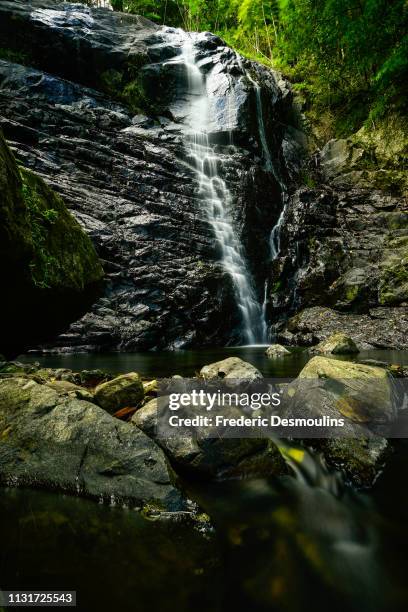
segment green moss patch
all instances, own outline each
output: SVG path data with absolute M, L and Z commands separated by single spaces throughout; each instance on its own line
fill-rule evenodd
M 67 210 L 60 196 L 54 192 L 37 176 L 28 170 L 20 167 L 21 185 L 21 190 L 26 209 L 26 215 L 28 222 L 29 234 L 27 238 L 32 247 L 32 256 L 29 266 L 33 283 L 36 287 L 47 289 L 53 287 L 81 291 L 89 283 L 96 282 L 102 278 L 103 272 L 94 248 L 91 242 L 77 222 Z

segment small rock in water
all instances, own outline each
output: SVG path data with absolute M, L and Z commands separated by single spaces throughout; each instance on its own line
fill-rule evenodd
M 359 350 L 356 344 L 353 339 L 340 332 L 331 335 L 325 340 L 321 342 L 316 346 L 311 348 L 310 351 L 312 353 L 319 353 L 326 354 L 330 353 L 335 354 L 355 354 L 359 352 Z
M 283 345 L 277 344 L 273 344 L 266 349 L 265 354 L 267 357 L 271 358 L 282 357 L 280 356 L 290 355 L 290 351 L 285 347 Z
M 144 391 L 142 381 L 138 373 L 132 372 L 117 377 L 110 381 L 98 385 L 95 390 L 95 400 L 100 406 L 112 414 L 125 407 L 135 407 L 144 399 Z
M 206 380 L 217 378 L 233 379 L 254 380 L 263 378 L 261 372 L 251 364 L 236 357 L 231 357 L 218 362 L 204 366 L 200 371 L 200 375 Z
M 155 378 L 154 380 L 148 381 L 143 382 L 143 387 L 145 396 L 149 396 L 147 395 L 153 396 L 157 394 L 158 384 L 157 380 Z

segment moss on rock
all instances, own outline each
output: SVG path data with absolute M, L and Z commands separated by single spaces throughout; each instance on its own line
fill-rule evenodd
M 60 196 L 53 192 L 42 179 L 27 169 L 19 168 L 1 133 L 0 134 L 0 254 L 3 275 L 4 299 L 0 302 L 1 338 L 0 350 L 7 355 L 16 355 L 24 349 L 61 331 L 86 310 L 97 295 L 103 275 L 103 269 L 92 243 L 73 216 L 69 212 Z
M 28 219 L 27 239 L 32 245 L 33 250 L 32 259 L 29 264 L 33 282 L 37 286 L 48 288 L 53 287 L 70 288 L 76 291 L 82 291 L 87 284 L 100 280 L 103 275 L 102 268 L 92 243 L 73 216 L 68 211 L 61 197 L 50 189 L 42 179 L 27 169 L 19 168 L 22 181 L 21 189 Z
M 379 303 L 383 305 L 394 305 L 408 300 L 408 236 L 402 236 L 389 240 L 387 247 L 387 255 L 382 264 L 378 295 Z

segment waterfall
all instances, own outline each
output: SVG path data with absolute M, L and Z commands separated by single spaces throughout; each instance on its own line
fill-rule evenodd
M 237 54 L 239 63 L 246 76 L 253 86 L 255 94 L 256 102 L 257 118 L 259 135 L 262 148 L 265 165 L 266 170 L 273 173 L 275 179 L 279 185 L 281 190 L 281 195 L 283 202 L 283 206 L 276 223 L 271 230 L 269 241 L 270 256 L 270 260 L 273 261 L 279 256 L 280 250 L 280 234 L 286 210 L 288 200 L 286 187 L 282 180 L 273 163 L 266 135 L 261 92 L 262 93 L 260 85 L 252 77 L 248 70 L 244 68 L 241 57 Z M 266 322 L 268 300 L 268 279 L 266 279 L 264 286 L 264 295 L 262 307 L 263 320 Z M 267 330 L 266 337 L 271 336 Z
M 229 212 L 231 208 L 232 196 L 220 172 L 224 164 L 223 157 L 210 142 L 208 131 L 210 116 L 210 109 L 206 79 L 197 65 L 193 39 L 189 35 L 185 35 L 182 48 L 182 60 L 186 68 L 188 81 L 188 114 L 186 120 L 187 133 L 185 143 L 187 162 L 196 172 L 199 184 L 199 196 L 205 209 L 208 220 L 214 232 L 221 254 L 222 264 L 232 279 L 237 303 L 241 314 L 245 341 L 250 344 L 267 342 L 267 327 L 263 310 L 257 298 L 252 277 L 248 267 L 243 247 L 235 232 Z
M 237 55 L 241 67 L 254 88 L 256 100 L 257 115 L 258 129 L 265 162 L 265 169 L 273 174 L 280 187 L 282 198 L 284 205 L 274 227 L 272 228 L 270 236 L 270 256 L 272 261 L 278 257 L 280 250 L 280 233 L 286 211 L 287 197 L 286 187 L 282 180 L 273 163 L 267 140 L 263 113 L 263 109 L 260 84 L 255 81 L 247 70 L 243 66 L 241 57 Z M 264 303 L 263 310 L 265 310 L 265 298 Z M 265 293 L 266 296 L 266 288 Z

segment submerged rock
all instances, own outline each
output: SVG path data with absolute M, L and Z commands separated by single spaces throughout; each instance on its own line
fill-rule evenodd
M 279 344 L 273 344 L 266 349 L 265 354 L 266 356 L 270 358 L 274 358 L 283 356 L 291 354 L 290 353 L 290 351 L 285 347 Z
M 353 339 L 340 332 L 333 334 L 313 348 L 309 350 L 314 353 L 319 353 L 326 354 L 324 353 L 341 354 L 355 354 L 359 352 L 359 350 L 356 345 Z
M 97 386 L 94 393 L 95 401 L 103 408 L 112 414 L 121 409 L 128 407 L 137 407 L 144 398 L 144 390 L 142 381 L 138 373 L 132 372 L 117 377 L 107 382 L 101 384 Z
M 215 378 L 228 379 L 257 380 L 263 377 L 260 371 L 251 364 L 237 357 L 230 357 L 221 361 L 201 367 L 200 376 L 206 380 L 210 380 Z
M 12 378 L 0 381 L 0 481 L 7 486 L 26 486 L 48 488 L 108 501 L 121 501 L 137 506 L 149 503 L 168 510 L 182 509 L 183 505 L 181 495 L 172 485 L 164 456 L 161 450 L 138 428 L 113 418 L 102 409 L 89 402 L 64 398 L 48 386 L 24 379 Z

